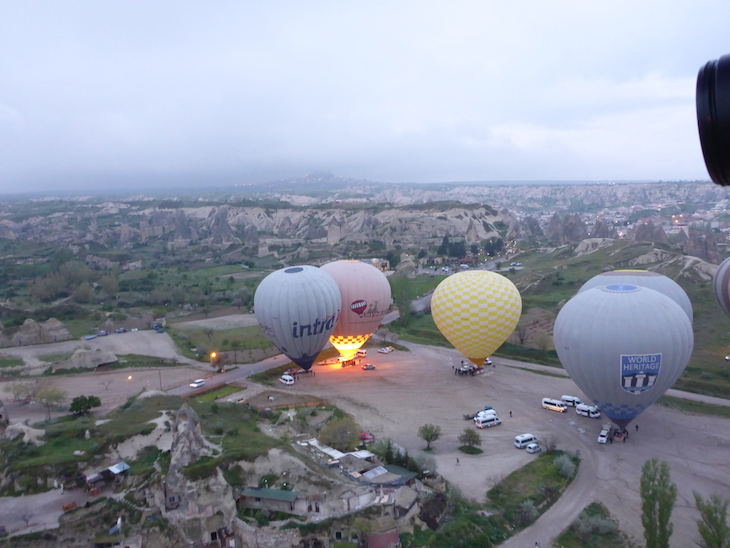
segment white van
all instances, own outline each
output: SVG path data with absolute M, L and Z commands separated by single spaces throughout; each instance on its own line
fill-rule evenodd
M 282 383 L 286 385 L 293 385 L 295 381 L 294 377 L 290 375 L 285 374 L 281 376 L 280 381 Z
M 576 414 L 587 417 L 592 418 L 600 418 L 601 414 L 599 409 L 594 406 L 589 406 L 583 403 L 576 405 Z
M 482 419 L 490 417 L 497 417 L 497 412 L 493 409 L 489 409 L 491 410 L 485 410 L 478 412 L 474 419 L 475 422 L 480 419 Z
M 542 406 L 543 408 L 559 412 L 565 412 L 567 409 L 567 407 L 562 401 L 549 398 L 542 398 Z
M 569 406 L 573 407 L 577 405 L 582 404 L 582 401 L 578 398 L 574 396 L 564 395 L 561 397 L 561 401 L 567 406 Z
M 529 433 L 519 435 L 514 438 L 514 446 L 519 449 L 524 448 L 531 443 L 537 443 L 537 438 L 533 435 Z
M 363 349 L 358 349 L 355 356 L 357 358 L 363 358 L 367 356 L 367 350 Z
M 501 424 L 501 420 L 495 415 L 485 416 L 481 418 L 474 418 L 475 425 L 479 428 L 488 428 L 492 426 L 496 426 Z

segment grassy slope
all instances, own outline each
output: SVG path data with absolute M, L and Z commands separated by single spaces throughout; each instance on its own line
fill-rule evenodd
M 613 246 L 577 258 L 569 247 L 551 252 L 527 251 L 514 259 L 524 264 L 522 269 L 502 273 L 514 282 L 520 290 L 523 301 L 523 315 L 529 308 L 541 308 L 556 314 L 564 303 L 575 295 L 581 286 L 592 277 L 606 271 L 631 267 L 629 261 L 652 250 L 652 244 L 618 241 Z M 679 266 L 665 267 L 661 265 L 644 265 L 643 268 L 654 270 L 673 279 L 686 291 L 693 305 L 695 342 L 694 351 L 686 370 L 674 387 L 680 389 L 721 397 L 730 398 L 730 368 L 723 357 L 730 352 L 730 321 L 716 303 L 711 283 L 679 275 Z M 451 346 L 437 329 L 429 314 L 414 316 L 407 326 L 391 326 L 403 339 L 418 343 Z M 497 355 L 552 365 L 560 365 L 554 351 L 543 353 L 533 349 L 524 353 L 522 347 L 505 344 L 494 353 Z M 412 297 L 424 293 L 423 287 L 435 281 L 430 276 L 420 276 L 413 282 Z M 436 284 L 443 278 L 437 276 L 435 280 Z

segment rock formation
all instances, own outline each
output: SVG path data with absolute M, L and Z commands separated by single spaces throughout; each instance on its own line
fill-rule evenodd
M 578 242 L 589 237 L 584 224 L 579 214 L 566 214 L 562 219 L 556 212 L 551 219 L 545 232 L 548 241 L 553 245 L 563 245 L 567 243 Z
M 185 402 L 178 411 L 173 429 L 173 440 L 170 451 L 171 459 L 169 470 L 165 478 L 165 490 L 167 497 L 164 505 L 166 518 L 182 531 L 189 540 L 197 543 L 209 541 L 205 536 L 205 531 L 225 525 L 230 527 L 236 515 L 236 507 L 232 489 L 223 476 L 220 468 L 216 468 L 215 474 L 205 479 L 194 481 L 188 480 L 183 472 L 185 467 L 212 453 L 202 434 L 198 416 L 189 404 Z M 212 525 L 211 520 L 217 522 Z
M 117 356 L 111 352 L 99 349 L 91 350 L 77 349 L 69 359 L 52 365 L 52 370 L 69 369 L 94 369 L 99 366 L 114 363 L 118 361 Z
M 639 224 L 636 228 L 634 234 L 634 240 L 639 241 L 668 244 L 668 238 L 665 232 L 661 226 L 657 227 L 650 220 L 645 223 Z
M 9 343 L 15 346 L 42 344 L 67 340 L 71 338 L 70 334 L 63 323 L 54 318 L 39 323 L 29 317 L 18 329 L 12 337 Z M 0 336 L 0 344 L 2 344 L 2 339 Z

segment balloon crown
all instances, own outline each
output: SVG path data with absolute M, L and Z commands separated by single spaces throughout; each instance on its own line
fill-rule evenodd
M 636 286 L 628 284 L 612 284 L 614 285 L 605 286 L 605 289 L 611 292 L 622 293 L 637 291 L 640 289 Z

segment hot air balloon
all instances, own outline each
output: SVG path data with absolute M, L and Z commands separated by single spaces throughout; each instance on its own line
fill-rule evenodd
M 715 295 L 718 302 L 725 313 L 730 316 L 730 258 L 726 258 L 719 266 L 715 274 L 713 283 Z
M 432 295 L 431 304 L 432 315 L 437 327 L 452 345 L 477 366 L 482 366 L 484 362 L 509 336 L 514 330 L 520 318 L 522 307 L 521 297 L 515 285 L 507 278 L 494 272 L 474 270 L 453 274 L 439 284 Z
M 693 312 L 692 305 L 689 298 L 681 286 L 668 277 L 658 273 L 642 270 L 625 270 L 617 270 L 600 274 L 595 276 L 586 282 L 577 293 L 599 286 L 622 284 L 635 285 L 655 290 L 669 297 L 677 303 L 686 313 L 691 323 L 693 322 Z
M 270 274 L 259 284 L 254 297 L 255 316 L 262 330 L 276 347 L 296 364 L 306 370 L 310 368 L 335 328 L 342 305 L 341 294 L 335 281 L 326 273 L 320 269 L 312 266 L 295 266 L 276 271 Z
M 376 268 L 366 263 L 358 261 L 342 260 L 325 264 L 320 268 L 336 281 L 342 296 L 342 312 L 338 323 L 330 338 L 330 342 L 340 353 L 343 359 L 352 359 L 357 351 L 368 339 L 381 323 L 390 306 L 391 298 L 390 284 L 384 274 Z
M 559 312 L 554 325 L 554 342 L 559 359 L 571 378 L 608 418 L 622 428 L 657 400 L 679 378 L 690 358 L 694 342 L 692 326 L 685 311 L 672 299 L 655 290 L 630 284 L 615 284 L 588 289 L 576 295 Z

